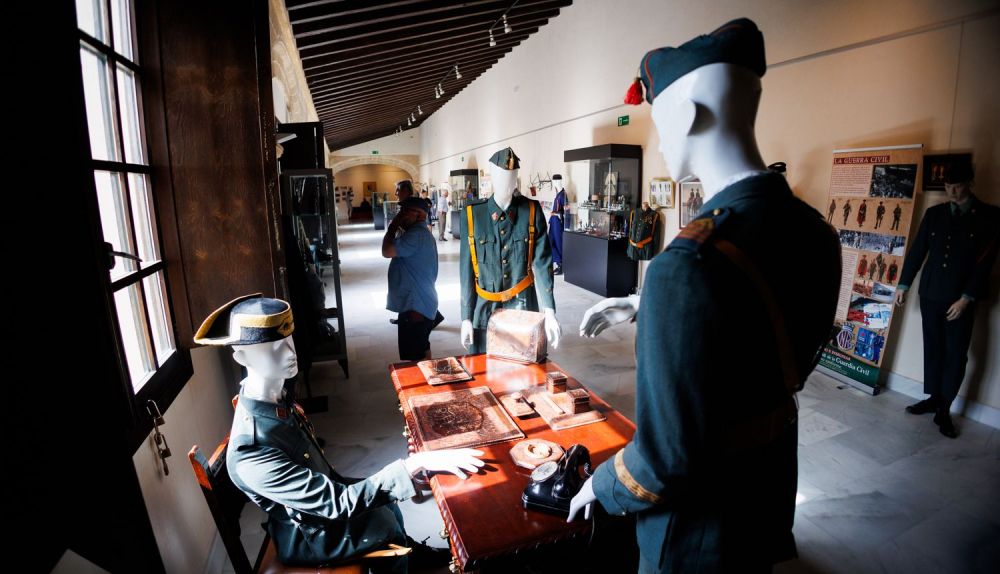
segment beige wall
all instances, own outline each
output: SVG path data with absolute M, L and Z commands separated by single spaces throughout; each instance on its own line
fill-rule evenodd
M 219 442 L 230 430 L 233 410 L 230 401 L 237 378 L 228 348 L 199 348 L 192 350 L 194 374 L 164 416 L 166 424 L 162 428 L 173 455 L 166 460 L 171 474 L 163 475 L 151 434 L 133 456 L 133 460 L 159 549 L 168 573 L 197 573 L 205 571 L 217 533 L 216 527 L 187 457 L 188 452 L 194 444 L 198 445 L 206 457 L 210 456 Z M 214 571 L 221 571 L 221 562 L 214 565 Z
M 354 191 L 354 205 L 360 204 L 363 196 L 363 183 L 369 181 L 376 181 L 378 193 L 387 192 L 389 200 L 395 200 L 394 192 L 396 183 L 404 179 L 412 179 L 411 175 L 399 167 L 377 164 L 369 164 L 352 167 L 335 173 L 335 182 L 338 187 L 351 186 Z
M 659 140 L 649 118 L 649 106 L 623 106 L 620 101 L 644 52 L 659 46 L 677 44 L 741 15 L 754 19 L 765 34 L 768 67 L 758 123 L 758 138 L 766 162 L 787 161 L 790 183 L 799 196 L 820 209 L 829 188 L 831 150 L 845 147 L 922 143 L 927 151 L 973 151 L 978 167 L 977 193 L 987 201 L 1000 204 L 1000 146 L 995 145 L 1000 129 L 995 103 L 1000 87 L 999 41 L 1000 18 L 996 1 L 970 0 L 950 2 L 889 0 L 875 3 L 858 0 L 803 2 L 792 0 L 747 3 L 736 0 L 710 2 L 633 0 L 623 14 L 622 4 L 597 0 L 578 0 L 421 125 L 421 180 L 442 181 L 455 168 L 484 168 L 492 152 L 510 144 L 522 159 L 521 184 L 538 172 L 567 172 L 561 154 L 567 149 L 607 143 L 640 144 L 644 149 L 644 195 L 651 177 L 670 175 L 657 150 Z M 996 303 L 996 271 L 992 298 L 980 306 L 970 371 L 981 384 L 971 390 L 973 400 L 1000 409 L 1000 357 L 984 350 L 1000 346 L 1000 312 Z M 922 380 L 922 347 L 918 307 L 911 303 L 894 326 L 896 334 L 887 351 L 886 364 L 891 371 L 914 380 Z M 678 210 L 666 210 L 668 240 L 678 229 Z M 630 114 L 630 126 L 617 128 L 617 116 Z M 941 200 L 931 193 L 924 206 Z M 571 198 L 575 199 L 574 182 L 568 182 Z M 548 190 L 539 199 L 552 199 Z

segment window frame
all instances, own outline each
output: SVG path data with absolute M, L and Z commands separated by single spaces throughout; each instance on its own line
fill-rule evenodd
M 106 253 L 96 185 L 93 174 L 103 171 L 120 177 L 123 197 L 131 228 L 129 251 L 138 254 L 138 228 L 132 203 L 131 174 L 145 178 L 150 199 L 151 223 L 154 227 L 159 257 L 156 262 L 143 265 L 121 277 L 112 280 L 109 267 L 103 266 L 100 273 L 103 292 L 109 312 L 107 319 L 115 339 L 113 343 L 122 391 L 127 398 L 126 437 L 130 450 L 135 453 L 154 426 L 149 402 L 154 401 L 163 415 L 194 373 L 190 353 L 179 336 L 178 311 L 187 309 L 184 289 L 173 289 L 172 284 L 184 285 L 181 267 L 173 259 L 180 256 L 175 242 L 167 243 L 170 233 L 165 233 L 165 224 L 173 225 L 163 211 L 172 212 L 173 192 L 169 177 L 169 158 L 155 152 L 150 138 L 166 138 L 163 127 L 150 117 L 153 106 L 147 107 L 146 102 L 162 102 L 162 97 L 146 78 L 144 61 L 156 59 L 155 24 L 143 25 L 141 0 L 129 0 L 132 60 L 116 51 L 111 0 L 100 0 L 106 10 L 107 44 L 76 26 L 81 50 L 90 49 L 106 59 L 103 64 L 110 69 L 109 84 L 118 160 L 94 160 L 89 137 L 88 146 L 92 186 L 80 191 L 93 194 L 88 199 L 92 207 L 89 217 L 96 231 L 97 249 Z M 115 293 L 136 284 L 145 308 L 143 329 L 148 338 L 154 369 L 140 389 L 135 391 L 125 351 L 122 331 L 116 311 Z M 173 335 L 174 350 L 162 364 L 157 354 L 145 279 L 160 272 L 165 293 L 163 303 L 169 314 L 169 326 Z M 119 66 L 126 68 L 134 74 L 138 137 L 145 164 L 129 163 L 126 150 L 129 143 L 125 137 L 119 88 Z M 144 41 L 144 32 L 149 32 L 152 41 Z M 84 123 L 90 126 L 84 110 Z

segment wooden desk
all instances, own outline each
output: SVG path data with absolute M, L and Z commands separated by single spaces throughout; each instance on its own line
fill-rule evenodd
M 582 519 L 568 525 L 563 518 L 524 509 L 521 499 L 522 490 L 528 485 L 530 472 L 515 465 L 509 455 L 509 450 L 518 441 L 508 441 L 479 448 L 485 452 L 484 461 L 488 463 L 487 470 L 464 481 L 452 475 L 434 475 L 430 481 L 432 491 L 443 517 L 452 548 L 462 570 L 479 567 L 484 561 L 587 532 L 590 524 Z M 411 444 L 411 451 L 423 450 L 407 400 L 412 396 L 487 385 L 496 396 L 543 383 L 547 371 L 564 371 L 555 363 L 524 365 L 480 355 L 471 355 L 458 358 L 475 378 L 471 381 L 433 387 L 428 385 L 415 363 L 398 363 L 390 366 L 391 379 L 399 398 Z M 594 467 L 610 458 L 630 440 L 635 430 L 634 424 L 591 392 L 592 407 L 606 414 L 607 421 L 559 431 L 552 431 L 541 417 L 525 419 L 512 418 L 528 438 L 540 438 L 553 441 L 568 449 L 571 445 L 581 443 L 589 449 Z M 583 387 L 571 376 L 567 388 Z

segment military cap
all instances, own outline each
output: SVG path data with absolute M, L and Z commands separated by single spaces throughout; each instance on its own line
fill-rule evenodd
M 744 17 L 729 22 L 707 35 L 701 35 L 677 47 L 663 47 L 648 52 L 642 59 L 637 76 L 625 99 L 626 104 L 641 104 L 642 98 L 639 83 L 645 88 L 645 100 L 651 104 L 656 96 L 681 77 L 698 68 L 715 63 L 727 63 L 745 67 L 760 77 L 764 75 L 766 68 L 763 37 L 754 22 Z
M 259 293 L 237 297 L 211 313 L 203 322 L 195 334 L 194 340 L 196 344 L 221 346 L 228 345 L 251 345 L 261 343 L 279 341 L 292 333 L 294 329 L 291 307 L 286 301 L 264 297 Z
M 959 161 L 947 165 L 944 172 L 944 182 L 947 184 L 953 184 L 968 183 L 974 181 L 974 173 L 972 165 L 969 161 Z
M 519 169 L 519 159 L 511 148 L 507 147 L 494 153 L 491 157 L 489 161 L 493 164 L 506 170 Z

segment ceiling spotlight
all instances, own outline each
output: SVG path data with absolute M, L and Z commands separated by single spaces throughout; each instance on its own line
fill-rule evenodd
M 504 25 L 504 31 L 505 33 L 509 33 L 513 30 L 507 21 L 507 17 L 505 13 L 502 17 L 502 18 Z
M 413 112 L 412 111 L 410 115 L 410 119 L 412 122 L 416 122 L 416 118 Z
M 412 122 L 410 118 L 408 116 L 407 121 L 407 123 L 408 127 L 412 125 Z
M 434 90 L 435 96 L 435 98 L 439 99 L 441 95 L 436 86 L 435 86 Z
M 462 76 L 459 70 L 459 68 L 456 63 L 456 65 L 454 67 L 455 72 L 456 76 L 456 79 L 462 79 Z
M 438 85 L 438 89 L 441 95 L 442 93 L 442 96 L 445 92 L 443 89 L 442 85 L 440 82 Z
M 417 111 L 419 115 L 423 115 L 423 113 L 422 109 L 420 105 L 418 105 L 417 110 Z
M 492 30 L 490 30 L 489 35 L 489 45 L 490 47 L 494 47 L 496 46 L 496 42 L 494 38 Z

